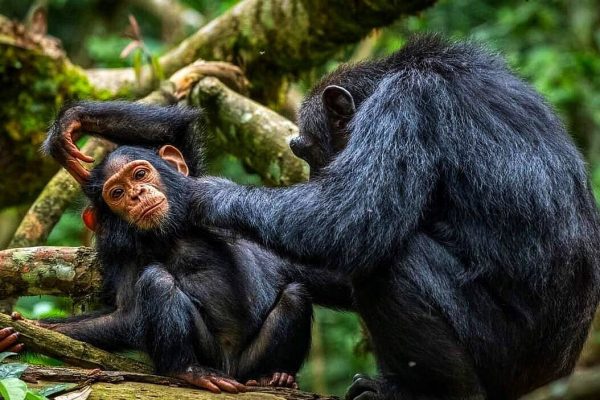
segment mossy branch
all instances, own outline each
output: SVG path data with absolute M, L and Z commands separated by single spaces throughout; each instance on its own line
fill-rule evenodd
M 375 28 L 390 24 L 402 15 L 416 13 L 433 4 L 436 0 L 422 0 L 418 1 L 360 0 L 349 2 L 345 0 L 245 0 L 203 27 L 160 58 L 160 64 L 165 74 L 169 75 L 197 59 L 229 61 L 237 65 L 244 66 L 245 73 L 253 84 L 253 97 L 265 103 L 276 104 L 282 100 L 281 82 L 288 76 L 294 76 L 326 61 L 344 46 L 356 42 Z M 137 85 L 133 69 L 89 71 L 90 81 L 100 88 L 107 83 L 112 87 L 119 88 Z M 152 71 L 148 67 L 142 74 L 141 91 L 151 91 L 154 84 Z
M 260 175 L 264 182 L 269 185 L 288 185 L 305 180 L 308 176 L 308 167 L 303 161 L 293 155 L 289 148 L 289 140 L 298 134 L 298 128 L 290 121 L 267 108 L 231 90 L 215 78 L 209 77 L 201 80 L 192 91 L 189 101 L 192 105 L 202 106 L 206 111 L 210 127 L 209 131 L 214 135 L 206 142 L 213 152 L 219 153 L 230 152 L 238 157 L 248 166 Z
M 139 373 L 112 371 L 103 371 L 56 367 L 29 366 L 21 375 L 21 379 L 33 386 L 40 384 L 46 385 L 53 383 L 74 383 L 78 385 L 78 390 L 84 389 L 90 391 L 89 400 L 100 399 L 146 400 L 163 399 L 198 400 L 230 400 L 234 398 L 238 400 L 338 400 L 332 396 L 327 396 L 290 389 L 281 388 L 249 387 L 247 392 L 234 395 L 226 394 L 215 394 L 194 388 L 177 379 Z
M 69 364 L 89 368 L 98 368 L 112 370 L 117 370 L 134 371 L 144 373 L 151 373 L 152 367 L 148 365 L 123 356 L 113 354 L 97 348 L 87 343 L 81 342 L 73 339 L 60 333 L 47 329 L 41 327 L 29 322 L 20 320 L 15 321 L 9 316 L 4 314 L 0 314 L 0 327 L 13 327 L 20 335 L 19 340 L 25 344 L 28 349 L 58 358 L 65 361 Z

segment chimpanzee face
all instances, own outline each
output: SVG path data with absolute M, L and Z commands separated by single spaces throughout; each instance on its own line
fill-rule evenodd
M 352 95 L 344 88 L 334 85 L 330 85 L 320 94 L 309 97 L 303 104 L 300 111 L 299 125 L 300 135 L 290 141 L 290 148 L 295 155 L 305 160 L 309 164 L 311 178 L 318 176 L 322 169 L 330 163 L 334 157 L 346 147 L 349 137 L 347 125 L 355 113 L 355 107 Z
M 103 168 L 103 175 L 105 179 L 102 184 L 102 199 L 114 214 L 141 230 L 148 230 L 158 228 L 163 224 L 169 215 L 170 208 L 174 205 L 170 203 L 168 192 L 158 167 L 147 159 L 135 159 L 141 156 L 134 157 L 132 152 L 116 153 L 110 154 Z M 170 145 L 164 145 L 158 152 L 158 156 L 163 160 L 155 160 L 154 162 L 165 162 L 182 174 L 187 176 L 189 171 L 182 153 L 176 148 Z
M 139 160 L 123 163 L 117 158 L 106 167 L 114 171 L 103 185 L 102 197 L 111 210 L 125 220 L 142 230 L 146 230 L 158 227 L 168 215 L 169 205 L 159 172 L 147 161 Z

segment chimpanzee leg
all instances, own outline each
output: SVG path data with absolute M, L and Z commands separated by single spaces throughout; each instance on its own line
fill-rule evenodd
M 346 396 L 347 400 L 388 399 L 416 400 L 451 399 L 484 399 L 485 395 L 469 354 L 457 338 L 456 332 L 448 322 L 447 318 L 438 311 L 439 299 L 434 299 L 435 294 L 427 293 L 423 287 L 438 288 L 440 292 L 452 293 L 446 290 L 449 268 L 441 264 L 448 259 L 442 254 L 436 254 L 437 249 L 428 243 L 428 237 L 418 235 L 404 250 L 404 255 L 398 264 L 380 268 L 366 279 L 354 279 L 354 292 L 359 312 L 364 319 L 369 330 L 382 375 L 377 379 L 370 379 L 361 375 L 356 376 Z M 447 307 L 452 308 L 451 301 L 456 301 L 449 296 Z M 460 310 L 465 314 L 469 310 Z
M 237 375 L 243 381 L 251 379 L 274 386 L 295 386 L 295 375 L 306 357 L 310 348 L 312 315 L 312 305 L 309 294 L 301 284 L 293 283 L 286 286 L 282 291 L 278 300 L 266 318 L 263 325 L 257 335 L 242 354 L 240 358 Z
M 200 364 L 195 354 L 202 354 L 204 365 L 217 366 L 221 363 L 217 345 L 214 338 L 206 328 L 202 319 L 191 299 L 177 287 L 174 277 L 159 265 L 151 265 L 144 270 L 135 287 L 135 306 L 139 325 L 143 327 L 143 345 L 153 359 L 158 373 L 167 374 L 181 373 L 191 366 Z
M 143 326 L 143 339 L 144 347 L 153 360 L 158 373 L 176 376 L 204 389 L 216 392 L 225 391 L 235 393 L 243 391 L 244 387 L 234 380 L 224 376 L 224 372 L 215 369 L 222 365 L 220 346 L 206 326 L 191 298 L 179 288 L 174 277 L 160 265 L 154 264 L 146 268 L 138 280 L 135 289 L 135 305 L 139 325 Z

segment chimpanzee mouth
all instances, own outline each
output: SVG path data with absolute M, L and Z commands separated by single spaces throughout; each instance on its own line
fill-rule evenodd
M 149 215 L 163 204 L 166 199 L 164 198 L 161 199 L 161 200 L 148 208 L 142 212 L 142 213 L 138 218 L 137 220 L 139 221 L 144 219 Z

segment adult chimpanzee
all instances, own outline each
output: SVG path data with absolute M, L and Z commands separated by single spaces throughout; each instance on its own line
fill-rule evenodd
M 431 36 L 413 40 L 400 51 L 384 59 L 339 69 L 318 84 L 300 110 L 300 137 L 291 144 L 294 152 L 309 161 L 316 180 L 284 189 L 248 188 L 215 177 L 199 181 L 194 192 L 199 219 L 241 232 L 297 259 L 320 259 L 322 265 L 341 270 L 352 277 L 357 306 L 370 331 L 382 375 L 377 381 L 358 376 L 347 397 L 412 399 L 467 398 L 510 399 L 572 371 L 598 301 L 599 226 L 596 207 L 590 191 L 583 162 L 557 117 L 534 90 L 512 74 L 500 59 L 470 44 L 452 44 Z M 69 157 L 81 157 L 74 148 Z M 65 139 L 65 149 L 73 144 Z
M 232 240 L 227 233 L 189 223 L 191 185 L 187 176 L 188 167 L 181 153 L 173 146 L 165 145 L 158 154 L 146 148 L 121 146 L 92 171 L 91 178 L 82 186 L 93 207 L 94 218 L 89 218 L 88 223 L 96 232 L 96 245 L 104 270 L 104 284 L 105 302 L 115 309 L 109 313 L 79 317 L 70 322 L 44 320 L 42 325 L 106 349 L 137 348 L 149 352 L 159 373 L 177 376 L 195 385 L 210 390 L 236 392 L 244 388 L 230 376 L 244 381 L 253 379 L 277 385 L 293 386 L 294 377 L 309 349 L 312 312 L 309 294 L 302 285 L 289 279 L 291 269 L 297 268 L 250 243 Z

